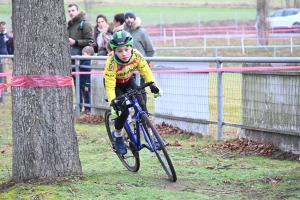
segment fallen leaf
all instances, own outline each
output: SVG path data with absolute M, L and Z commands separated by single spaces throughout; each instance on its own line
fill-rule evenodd
M 97 142 L 96 140 L 96 144 L 103 143 L 101 142 L 106 142 L 106 139 L 103 138 L 99 139 Z

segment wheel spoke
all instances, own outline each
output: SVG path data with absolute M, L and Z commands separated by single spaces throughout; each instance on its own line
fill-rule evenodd
M 152 123 L 146 115 L 142 115 L 142 124 L 144 128 L 146 131 L 148 137 L 149 137 L 151 144 L 153 147 L 156 155 L 163 168 L 171 181 L 176 182 L 177 178 L 177 176 L 173 165 L 171 160 L 165 147 L 165 143 L 162 138 L 159 134 L 156 129 Z M 159 150 L 155 148 L 158 146 L 156 145 L 158 141 L 159 145 Z M 153 140 L 156 139 L 156 142 Z
M 125 155 L 119 154 L 115 152 L 122 163 L 129 171 L 136 172 L 139 170 L 140 165 L 139 152 L 134 149 L 130 147 L 130 142 L 132 142 L 129 132 L 130 131 L 125 128 L 124 137 L 125 144 L 127 148 L 127 152 Z M 112 132 L 114 129 L 114 121 L 110 111 L 106 111 L 105 116 L 105 121 L 107 133 L 109 137 L 111 146 L 113 150 L 114 150 L 113 145 L 114 141 L 113 139 Z

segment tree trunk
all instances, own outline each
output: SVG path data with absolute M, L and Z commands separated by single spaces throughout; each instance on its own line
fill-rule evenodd
M 78 143 L 74 127 L 73 102 L 72 86 L 67 86 L 63 87 L 12 87 L 12 105 L 13 135 L 13 159 L 12 167 L 13 181 L 16 183 L 31 179 L 42 178 L 57 177 L 82 174 L 81 164 L 79 158 Z M 12 7 L 13 12 L 12 21 L 14 33 L 15 49 L 13 71 L 13 76 L 44 75 L 56 75 L 60 76 L 71 77 L 71 65 L 69 44 L 63 0 L 33 0 L 29 1 L 19 0 L 12 0 Z
M 282 9 L 284 5 L 283 3 L 283 0 L 281 0 L 281 5 Z
M 84 0 L 84 4 L 85 12 L 87 13 L 91 13 L 91 12 L 92 4 L 91 6 L 92 3 L 88 0 Z
M 266 20 L 268 16 L 269 4 L 269 0 L 257 0 L 257 10 L 256 25 L 255 25 L 257 36 L 257 45 L 263 46 L 267 46 L 268 44 L 269 26 L 269 25 Z

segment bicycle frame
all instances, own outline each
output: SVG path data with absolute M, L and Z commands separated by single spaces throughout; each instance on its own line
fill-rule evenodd
M 135 146 L 136 146 L 138 151 L 144 148 L 146 148 L 150 150 L 152 152 L 154 151 L 154 147 L 153 147 L 143 126 L 141 126 L 141 115 L 148 115 L 147 113 L 142 110 L 136 98 L 132 98 L 134 99 L 130 100 L 131 103 L 127 104 L 127 108 L 129 108 L 134 107 L 136 118 L 135 117 L 136 126 L 135 134 L 130 125 L 127 119 L 123 126 L 126 126 L 127 130 L 129 130 L 129 135 L 130 133 L 132 138 L 133 138 Z M 146 141 L 149 146 L 148 146 L 145 144 L 141 143 L 141 132 L 142 132 Z
M 144 85 L 135 89 L 128 89 L 127 92 L 112 100 L 111 106 L 113 106 L 115 110 L 119 111 L 120 107 L 124 108 L 126 105 L 127 109 L 134 107 L 135 119 L 131 120 L 135 122 L 135 126 L 133 129 L 127 118 L 123 126 L 124 126 L 126 133 L 124 136 L 124 142 L 128 151 L 125 153 L 118 153 L 115 148 L 116 143 L 113 134 L 111 123 L 114 119 L 112 119 L 112 111 L 107 110 L 105 114 L 105 121 L 106 127 L 112 148 L 122 163 L 129 171 L 136 172 L 140 169 L 140 164 L 139 151 L 144 148 L 147 148 L 149 151 L 154 152 L 166 173 L 171 181 L 176 182 L 177 178 L 175 170 L 170 157 L 167 152 L 167 149 L 165 148 L 166 144 L 161 136 L 150 119 L 148 113 L 142 110 L 135 95 L 141 95 L 140 91 L 144 88 L 153 84 L 153 82 L 149 82 Z M 142 132 L 146 142 L 142 143 L 141 140 L 141 136 Z M 121 102 L 122 105 L 118 106 Z

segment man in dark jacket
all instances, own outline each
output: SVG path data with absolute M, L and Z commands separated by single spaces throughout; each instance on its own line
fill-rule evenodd
M 141 52 L 144 57 L 153 57 L 155 52 L 152 42 L 148 33 L 142 26 L 141 23 L 142 25 L 141 19 L 135 15 L 134 11 L 128 11 L 124 13 L 125 22 L 124 26 L 124 30 L 130 33 L 132 36 L 134 40 L 134 48 Z
M 86 21 L 85 17 L 85 13 L 78 10 L 78 6 L 75 4 L 69 4 L 68 9 L 69 15 L 71 19 L 68 22 L 69 42 L 69 43 L 72 49 L 74 47 L 79 49 L 80 48 L 78 55 L 81 55 L 81 51 L 85 46 L 89 46 L 89 42 L 93 41 L 93 38 L 92 27 L 90 23 Z M 75 55 L 77 54 L 72 54 Z
M 82 49 L 87 46 L 89 46 L 89 42 L 93 41 L 93 38 L 92 27 L 90 23 L 86 21 L 85 17 L 85 13 L 78 10 L 78 6 L 75 4 L 69 4 L 68 6 L 68 10 L 70 18 L 71 18 L 68 22 L 69 43 L 70 45 L 71 55 L 82 55 Z M 82 103 L 83 102 L 82 95 L 80 95 L 80 103 Z M 75 87 L 76 86 L 75 77 L 73 77 L 74 83 Z M 76 61 L 72 60 L 72 64 L 74 65 Z M 82 108 L 80 104 L 80 112 Z
M 141 25 L 142 23 L 140 18 L 136 16 L 134 11 L 129 10 L 124 13 L 125 24 L 124 25 L 124 30 L 128 32 L 132 35 L 134 42 L 134 48 L 138 50 L 144 57 L 153 57 L 155 52 L 152 42 L 148 33 Z M 145 82 L 144 80 L 141 76 L 140 79 L 140 83 L 142 86 Z M 146 94 L 144 91 L 143 96 L 145 102 L 145 104 L 147 100 L 146 98 Z

